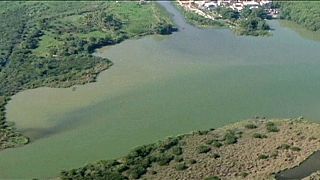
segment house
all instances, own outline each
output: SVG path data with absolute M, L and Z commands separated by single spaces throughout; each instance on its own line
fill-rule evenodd
M 255 1 L 243 1 L 243 5 L 250 8 L 251 9 L 259 8 L 260 7 L 260 3 L 259 3 Z
M 243 10 L 244 7 L 243 3 L 237 2 L 239 3 L 233 3 L 231 7 L 233 10 L 236 10 L 240 12 L 242 10 Z
M 199 8 L 203 8 L 206 2 L 204 1 L 194 1 L 194 4 Z
M 211 1 L 212 2 L 208 2 L 204 4 L 204 7 L 207 9 L 213 9 L 218 7 L 218 6 L 217 2 Z

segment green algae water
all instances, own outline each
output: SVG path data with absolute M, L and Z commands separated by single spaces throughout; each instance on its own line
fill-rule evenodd
M 281 27 L 277 21 L 268 22 L 274 29 L 272 37 L 238 37 L 228 30 L 218 29 L 198 29 L 187 24 L 178 12 L 167 2 L 160 2 L 173 14 L 180 31 L 168 36 L 150 36 L 135 40 L 129 40 L 115 46 L 98 49 L 95 55 L 111 58 L 115 65 L 101 74 L 96 83 L 64 89 L 42 88 L 21 92 L 14 96 L 7 106 L 7 119 L 16 123 L 16 128 L 31 138 L 33 142 L 25 146 L 0 152 L 0 179 L 31 178 L 47 178 L 57 176 L 61 170 L 79 167 L 87 163 L 103 159 L 116 158 L 125 154 L 135 146 L 153 142 L 168 136 L 184 133 L 199 129 L 207 129 L 220 126 L 257 115 L 282 118 L 302 116 L 315 121 L 320 119 L 320 70 L 320 43 L 300 37 L 297 33 L 289 29 Z
M 280 24 L 285 27 L 287 27 L 293 30 L 303 37 L 311 40 L 320 41 L 320 32 L 318 31 L 312 31 L 308 30 L 302 26 L 294 22 L 285 20 L 280 20 Z

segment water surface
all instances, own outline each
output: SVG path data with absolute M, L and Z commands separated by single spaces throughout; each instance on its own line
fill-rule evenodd
M 0 152 L 0 179 L 9 178 L 54 177 L 60 170 L 79 167 L 87 163 L 102 159 L 116 158 L 126 153 L 135 146 L 153 142 L 171 135 L 175 135 L 197 129 L 206 129 L 220 126 L 258 115 L 270 117 L 294 117 L 302 115 L 313 120 L 320 120 L 320 81 L 319 42 L 304 39 L 292 30 L 280 27 L 277 21 L 269 22 L 275 30 L 272 37 L 238 37 L 228 30 L 216 29 L 201 30 L 188 25 L 168 2 L 161 2 L 174 16 L 180 31 L 169 36 L 150 36 L 137 40 L 129 40 L 115 46 L 99 49 L 95 54 L 112 59 L 114 66 L 99 75 L 98 82 L 76 87 L 75 92 L 71 88 L 63 89 L 41 88 L 22 92 L 14 96 L 7 106 L 8 120 L 15 122 L 18 129 L 33 139 L 33 143 L 14 149 L 10 149 Z

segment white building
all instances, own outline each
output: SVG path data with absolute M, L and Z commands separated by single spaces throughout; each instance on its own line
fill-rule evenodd
M 260 6 L 261 5 L 257 2 L 253 1 L 245 1 L 244 0 L 243 5 L 249 7 L 251 9 L 259 8 Z
M 231 7 L 233 10 L 241 11 L 244 7 L 243 3 L 233 3 Z
M 208 2 L 204 4 L 204 7 L 207 9 L 213 9 L 218 7 L 218 3 L 213 1 L 209 2 Z

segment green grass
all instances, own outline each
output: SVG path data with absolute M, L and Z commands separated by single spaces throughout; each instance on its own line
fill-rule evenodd
M 45 57 L 49 57 L 50 55 L 50 48 L 55 47 L 57 47 L 63 44 L 63 41 L 60 41 L 51 36 L 50 37 L 50 33 L 47 33 L 47 34 L 41 37 L 40 40 L 39 44 L 37 48 L 33 50 L 33 52 L 36 56 Z
M 92 31 L 88 33 L 81 33 L 77 34 L 77 36 L 83 39 L 84 39 L 88 40 L 90 37 L 99 38 L 104 38 L 106 36 L 112 36 L 112 32 L 108 32 L 96 31 Z

